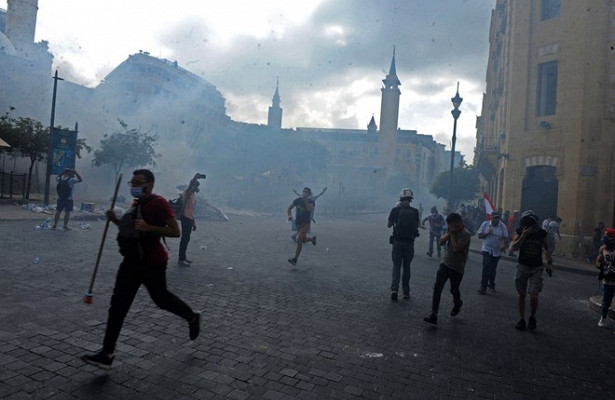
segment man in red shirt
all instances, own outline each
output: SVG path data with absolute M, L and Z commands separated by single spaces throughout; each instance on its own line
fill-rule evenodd
M 168 255 L 161 241 L 161 237 L 179 237 L 180 231 L 175 216 L 167 200 L 153 193 L 154 175 L 149 169 L 134 170 L 130 183 L 131 193 L 135 200 L 130 210 L 119 220 L 113 209 L 106 212 L 108 219 L 119 227 L 118 242 L 123 259 L 118 271 L 109 310 L 108 319 L 102 350 L 98 353 L 80 357 L 85 362 L 106 369 L 110 369 L 117 340 L 126 315 L 140 286 L 144 285 L 157 306 L 179 316 L 188 322 L 190 340 L 194 340 L 199 336 L 201 316 L 175 295 L 167 290 L 166 281 L 166 270 Z

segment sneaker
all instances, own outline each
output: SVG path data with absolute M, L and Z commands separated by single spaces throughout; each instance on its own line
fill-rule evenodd
M 190 262 L 189 264 L 186 260 L 182 260 L 178 261 L 178 267 L 188 267 L 190 266 Z
M 54 230 L 58 229 L 57 228 L 57 227 L 58 226 L 54 225 L 49 229 Z
M 515 325 L 515 329 L 520 330 L 525 330 L 526 328 L 526 323 L 524 319 L 523 318 L 518 321 L 519 322 Z
M 67 226 L 64 226 L 63 229 L 64 231 L 68 231 L 72 229 Z
M 477 291 L 477 293 L 482 294 L 486 294 L 486 289 L 481 287 L 481 289 L 480 287 Z
M 426 322 L 433 325 L 437 325 L 437 315 L 432 313 L 428 317 L 424 318 L 424 322 Z
M 528 321 L 528 329 L 532 331 L 536 329 L 536 319 L 534 317 L 530 317 Z
M 194 262 L 191 260 L 186 259 L 183 261 L 189 264 L 191 264 Z
M 292 259 L 288 259 L 288 262 L 293 265 L 296 265 L 297 263 L 297 258 L 290 258 Z
M 493 292 L 493 294 L 497 293 L 495 288 L 493 287 L 489 289 L 492 294 Z
M 463 303 L 461 300 L 459 304 L 454 306 L 451 311 L 450 314 L 451 316 L 455 316 L 459 314 L 460 311 L 463 304 Z
M 190 340 L 194 340 L 199 336 L 200 330 L 201 318 L 201 314 L 199 313 L 194 313 L 194 318 L 189 323 L 189 336 Z
M 397 301 L 398 299 L 398 293 L 396 291 L 392 291 L 391 294 L 391 300 L 393 301 Z
M 316 236 L 313 236 L 311 241 L 314 246 L 316 245 Z
M 598 327 L 607 327 L 607 323 L 606 318 L 601 317 L 599 321 L 598 322 Z
M 111 353 L 111 355 L 103 351 L 99 351 L 101 352 L 95 354 L 89 355 L 85 355 L 81 357 L 81 360 L 88 364 L 94 365 L 104 369 L 109 370 L 113 361 L 114 357 Z
M 403 299 L 408 300 L 410 298 L 410 294 L 408 293 L 404 293 L 403 295 Z

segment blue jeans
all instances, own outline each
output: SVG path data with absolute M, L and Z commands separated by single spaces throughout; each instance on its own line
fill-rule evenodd
M 601 310 L 601 316 L 605 319 L 608 315 L 609 309 L 613 298 L 615 293 L 615 285 L 611 285 L 605 284 L 603 286 L 603 294 Z
M 410 274 L 410 265 L 414 255 L 414 242 L 404 242 L 394 241 L 392 249 L 392 257 L 393 265 L 392 276 L 391 291 L 398 291 L 400 280 L 400 271 L 403 267 L 403 272 L 401 278 L 403 294 L 409 294 L 410 290 L 409 284 Z
M 434 241 L 435 241 L 437 248 L 438 257 L 441 257 L 441 247 L 438 242 L 441 237 L 442 232 L 436 233 L 430 231 L 429 234 L 429 252 L 428 250 L 429 256 L 433 254 Z
M 495 281 L 496 275 L 497 265 L 499 261 L 500 257 L 495 257 L 488 252 L 482 251 L 483 259 L 483 263 L 482 276 L 480 288 L 484 290 L 488 287 L 495 290 Z

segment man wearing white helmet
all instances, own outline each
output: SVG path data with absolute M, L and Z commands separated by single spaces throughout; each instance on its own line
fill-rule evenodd
M 403 272 L 401 278 L 403 294 L 403 299 L 409 299 L 410 295 L 409 278 L 410 280 L 410 266 L 414 253 L 414 239 L 419 236 L 418 228 L 419 224 L 419 213 L 417 209 L 410 206 L 413 196 L 412 190 L 405 188 L 400 192 L 400 203 L 390 211 L 387 226 L 393 228 L 393 233 L 390 238 L 390 242 L 392 245 L 392 258 L 393 264 L 391 290 L 391 301 L 397 301 L 400 278 L 400 271 L 403 266 Z

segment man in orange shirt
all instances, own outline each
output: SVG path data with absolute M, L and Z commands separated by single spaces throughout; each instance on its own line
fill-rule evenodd
M 183 267 L 188 267 L 193 262 L 187 259 L 186 254 L 189 241 L 190 243 L 191 232 L 196 230 L 197 228 L 194 217 L 194 212 L 196 201 L 195 193 L 199 192 L 199 184 L 198 179 L 206 177 L 204 176 L 206 175 L 197 173 L 192 179 L 186 189 L 182 194 L 183 205 L 181 215 L 179 214 L 181 226 L 181 239 L 179 249 L 179 253 L 178 266 Z

